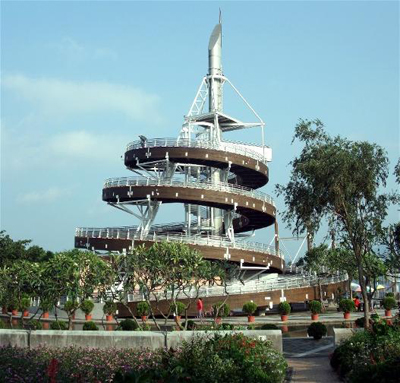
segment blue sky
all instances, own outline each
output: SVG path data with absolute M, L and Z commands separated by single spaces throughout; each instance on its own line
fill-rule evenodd
M 113 226 L 135 224 L 131 217 L 101 202 L 102 181 L 109 177 L 130 176 L 121 159 L 126 144 L 144 133 L 148 137 L 172 137 L 177 135 L 202 78 L 207 73 L 207 49 L 209 36 L 218 19 L 218 7 L 223 11 L 223 71 L 266 122 L 266 143 L 273 148 L 273 161 L 270 166 L 270 183 L 262 190 L 274 196 L 274 184 L 288 182 L 290 168 L 287 163 L 299 152 L 299 147 L 290 144 L 298 118 L 320 118 L 332 135 L 340 134 L 354 140 L 365 140 L 378 143 L 388 151 L 392 170 L 399 155 L 399 5 L 397 1 L 243 2 L 3 2 L 1 8 L 1 226 L 14 238 L 31 238 L 35 244 L 51 250 L 64 250 L 73 247 L 74 229 L 78 226 Z M 157 222 L 182 221 L 183 209 L 162 205 Z M 240 118 L 248 117 L 240 102 L 226 94 L 226 112 Z M 250 143 L 259 142 L 260 131 L 246 130 L 225 137 Z M 255 240 L 269 243 L 273 235 L 272 228 L 257 232 Z M 391 207 L 389 221 L 399 220 L 397 208 Z M 290 235 L 281 221 L 281 236 Z M 387 190 L 396 188 L 392 175 Z M 276 199 L 278 209 L 284 209 L 282 200 Z

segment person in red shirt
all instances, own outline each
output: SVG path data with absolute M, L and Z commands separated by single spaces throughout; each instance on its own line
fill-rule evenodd
M 359 311 L 361 310 L 359 310 L 360 308 L 360 301 L 358 297 L 356 296 L 354 300 L 356 310 Z
M 202 319 L 203 317 L 203 310 L 204 306 L 203 303 L 202 298 L 199 298 L 197 301 L 197 308 L 198 314 L 198 318 Z

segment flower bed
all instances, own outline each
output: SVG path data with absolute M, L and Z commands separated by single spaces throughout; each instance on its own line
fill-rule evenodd
M 222 382 L 237 383 L 245 381 L 249 383 L 279 383 L 284 381 L 287 365 L 282 355 L 273 349 L 269 342 L 247 338 L 242 334 L 220 336 L 209 339 L 194 338 L 175 351 L 160 350 L 153 352 L 129 349 L 120 350 L 114 349 L 103 350 L 71 347 L 62 349 L 37 348 L 32 350 L 13 347 L 9 346 L 0 348 L 0 381 L 15 382 L 47 382 L 51 381 L 64 382 L 124 382 L 131 381 L 168 383 L 169 382 Z
M 157 371 L 161 368 L 162 352 L 143 352 L 143 350 L 123 349 L 124 350 L 112 349 L 106 350 L 71 347 L 59 349 L 38 348 L 30 350 L 25 348 L 8 347 L 0 347 L 0 381 L 12 383 L 21 382 L 49 382 L 53 376 L 57 382 L 112 382 L 117 371 L 125 371 L 133 369 L 143 372 L 152 371 Z
M 399 382 L 400 372 L 400 328 L 398 324 L 390 325 L 383 321 L 377 321 L 373 323 L 371 331 L 361 331 L 356 333 L 337 348 L 334 353 L 331 360 L 331 364 L 346 381 L 354 383 L 365 383 L 369 382 L 378 383 L 390 383 Z

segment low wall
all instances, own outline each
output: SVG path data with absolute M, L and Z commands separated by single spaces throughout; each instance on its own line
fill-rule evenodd
M 335 347 L 339 345 L 344 341 L 351 337 L 354 333 L 359 331 L 363 331 L 363 329 L 361 328 L 335 328 L 333 329 L 334 337 L 334 341 Z
M 65 347 L 72 346 L 98 348 L 105 349 L 114 347 L 119 349 L 124 348 L 143 348 L 155 350 L 164 347 L 165 343 L 165 338 L 162 333 L 150 331 L 126 332 L 121 331 L 113 332 L 78 331 L 38 330 L 31 331 L 25 330 L 10 330 L 0 330 L 0 346 L 12 345 L 13 346 L 34 348 L 43 345 L 50 347 Z M 243 331 L 181 331 L 167 333 L 167 348 L 172 348 L 176 349 L 184 340 L 189 341 L 194 337 L 202 337 L 211 338 L 217 333 L 223 335 L 233 333 L 242 333 L 246 336 L 256 339 L 268 340 L 272 342 L 272 347 L 282 353 L 282 332 L 279 330 L 245 330 Z

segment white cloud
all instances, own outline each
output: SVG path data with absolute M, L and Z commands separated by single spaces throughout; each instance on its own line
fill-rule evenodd
M 115 60 L 118 58 L 118 54 L 110 48 L 106 47 L 93 47 L 83 44 L 72 37 L 66 36 L 57 42 L 53 42 L 47 45 L 65 58 L 74 61 L 80 61 L 90 59 L 98 60 L 99 59 L 108 59 Z
M 81 131 L 74 131 L 55 135 L 49 139 L 49 140 L 45 145 L 52 152 L 52 156 L 61 157 L 78 160 L 83 158 L 98 159 L 103 159 L 104 161 L 108 161 L 112 158 L 116 158 L 124 153 L 125 145 L 128 143 L 126 138 L 107 134 L 92 134 L 83 130 Z
M 17 198 L 17 202 L 21 204 L 43 203 L 53 202 L 69 196 L 71 195 L 71 190 L 60 189 L 56 187 L 52 187 L 48 189 L 43 191 L 32 191 L 25 193 L 19 194 Z
M 159 121 L 159 117 L 157 114 L 157 108 L 159 101 L 159 97 L 136 88 L 124 85 L 115 84 L 104 82 L 85 82 L 69 81 L 51 78 L 41 78 L 37 79 L 28 77 L 23 75 L 5 75 L 1 83 L 4 88 L 14 92 L 34 105 L 36 109 L 47 115 L 59 117 L 81 114 L 97 113 L 98 114 L 112 112 L 120 113 L 133 120 L 146 120 L 151 116 L 152 120 Z

